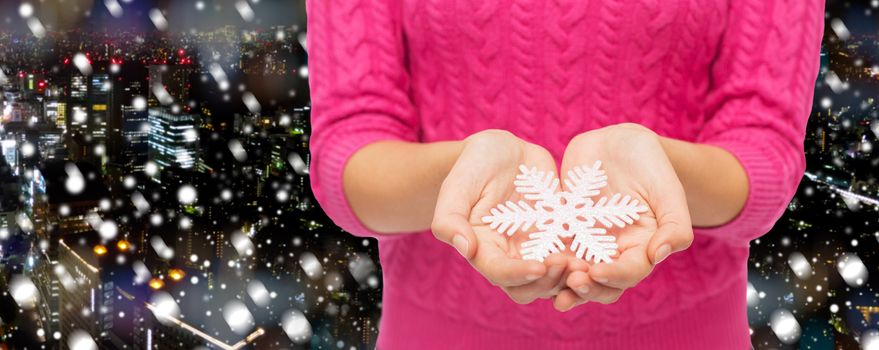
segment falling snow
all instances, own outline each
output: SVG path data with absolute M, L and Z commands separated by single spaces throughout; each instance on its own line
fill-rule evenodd
M 97 349 L 107 338 L 86 325 L 62 328 L 45 321 L 53 313 L 88 321 L 106 318 L 119 325 L 129 322 L 142 341 L 168 339 L 163 329 L 203 331 L 225 345 L 251 339 L 253 348 L 373 349 L 381 311 L 382 274 L 376 241 L 342 233 L 323 213 L 309 189 L 309 167 L 308 38 L 305 23 L 287 15 L 279 26 L 270 14 L 291 14 L 266 1 L 172 1 L 150 5 L 132 0 L 58 2 L 30 0 L 10 3 L 0 36 L 0 86 L 5 92 L 0 100 L 0 158 L 13 161 L 11 185 L 1 182 L 0 195 L 0 259 L 6 273 L 2 288 L 8 302 L 0 311 L 0 326 L 17 330 L 2 340 L 15 348 Z M 875 29 L 867 25 L 879 21 L 879 0 L 860 3 L 828 3 L 820 72 L 805 144 L 807 172 L 796 195 L 771 233 L 751 242 L 745 293 L 754 348 L 855 348 L 879 350 L 879 297 L 875 288 L 879 229 L 876 218 L 879 211 L 879 152 L 879 112 L 875 98 L 879 65 L 875 52 Z M 155 149 L 161 125 L 151 124 L 150 111 L 164 108 L 176 115 L 198 115 L 197 127 L 179 129 L 180 142 L 198 151 L 193 155 L 178 153 L 173 156 L 193 159 L 192 167 L 182 172 L 146 151 L 141 158 L 117 153 L 132 144 Z M 101 289 L 82 274 L 91 270 L 73 255 L 57 258 L 59 232 L 64 232 L 64 242 L 83 260 L 115 274 L 130 276 L 130 281 L 113 280 L 113 288 Z M 110 142 L 113 132 L 86 134 L 76 141 L 85 159 L 72 160 L 75 152 L 64 139 L 54 147 L 50 135 L 70 135 L 106 121 L 108 128 L 128 128 L 122 142 Z M 150 84 L 148 66 L 191 67 L 186 93 L 167 76 L 160 84 Z M 102 108 L 90 91 L 108 91 L 121 96 L 107 107 L 133 122 L 120 125 L 94 109 Z M 103 23 L 138 23 L 144 32 L 91 33 Z M 72 94 L 72 76 L 83 76 L 85 107 L 57 97 Z M 66 103 L 64 119 L 43 120 L 56 102 Z M 129 300 L 116 290 L 130 291 L 140 311 L 120 309 Z M 19 113 L 25 132 L 19 133 L 7 121 Z M 26 84 L 45 82 L 37 101 Z M 72 305 L 59 304 L 60 295 L 85 297 Z M 181 348 L 224 348 L 203 340 Z M 100 292 L 115 293 L 111 304 L 103 304 Z M 59 165 L 54 173 L 43 166 L 54 159 Z M 6 215 L 7 198 L 19 207 Z M 58 129 L 58 133 L 42 135 L 34 130 Z M 0 181 L 6 181 L 4 163 L 0 160 Z M 34 103 L 32 111 L 12 106 Z M 63 34 L 76 27 L 80 35 Z M 135 75 L 142 85 L 129 84 Z
M 784 344 L 793 344 L 800 338 L 801 332 L 801 327 L 794 315 L 789 311 L 785 309 L 777 309 L 772 314 L 770 323 L 773 331 Z

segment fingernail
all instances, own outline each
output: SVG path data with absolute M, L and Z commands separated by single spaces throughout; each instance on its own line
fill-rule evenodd
M 597 277 L 599 278 L 594 278 L 595 281 L 603 284 L 608 282 L 609 280 L 607 278 L 601 277 Z
M 467 256 L 468 249 L 469 245 L 468 241 L 461 235 L 457 235 L 453 237 L 452 243 L 453 245 L 460 254 L 466 258 Z
M 585 286 L 578 288 L 578 293 L 581 294 L 588 294 L 589 290 L 590 290 L 588 286 Z
M 670 245 L 666 244 L 662 244 L 657 250 L 655 254 L 655 260 L 654 265 L 655 265 L 661 262 L 668 257 L 671 253 L 671 249 Z
M 576 303 L 573 304 L 564 310 L 563 311 L 563 312 L 567 312 L 573 309 L 579 305 Z
M 525 276 L 526 280 L 530 281 L 534 281 L 540 278 L 540 277 L 541 276 L 537 275 L 530 274 Z

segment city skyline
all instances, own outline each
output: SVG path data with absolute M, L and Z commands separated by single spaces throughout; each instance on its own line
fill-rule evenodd
M 20 346 L 74 347 L 73 341 L 94 341 L 100 348 L 171 348 L 205 346 L 220 348 L 260 347 L 277 348 L 304 341 L 337 345 L 336 337 L 368 344 L 374 341 L 376 327 L 360 328 L 357 324 L 378 324 L 374 305 L 359 303 L 380 296 L 373 246 L 359 239 L 339 237 L 349 247 L 342 257 L 313 231 L 332 224 L 317 209 L 307 181 L 309 114 L 304 49 L 293 24 L 262 30 L 237 30 L 230 26 L 196 34 L 164 35 L 151 32 L 120 32 L 97 39 L 78 30 L 58 34 L 51 56 L 38 64 L 18 54 L 45 50 L 45 40 L 33 40 L 26 34 L 0 34 L 0 51 L 5 52 L 4 102 L 10 109 L 1 119 L 11 180 L 10 192 L 25 188 L 4 229 L 21 240 L 18 251 L 3 243 L 5 266 L 20 266 L 6 274 L 21 284 L 3 284 L 10 292 L 32 289 L 37 298 L 34 307 L 12 321 L 2 338 Z M 78 195 L 71 195 L 69 184 L 81 182 Z M 319 268 L 319 275 L 307 275 L 302 267 Z M 347 271 L 357 266 L 359 281 Z M 341 315 L 347 324 L 329 323 Z M 321 337 L 297 339 L 307 332 Z

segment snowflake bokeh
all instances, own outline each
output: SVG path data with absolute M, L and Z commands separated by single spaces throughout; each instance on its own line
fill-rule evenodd
M 322 213 L 309 189 L 309 101 L 306 27 L 303 1 L 239 0 L 220 1 L 114 0 L 17 1 L 0 1 L 0 153 L 0 266 L 0 347 L 36 349 L 66 347 L 74 349 L 123 348 L 126 343 L 157 348 L 219 348 L 243 341 L 250 348 L 366 349 L 374 347 L 381 310 L 381 273 L 375 241 L 346 235 Z M 750 243 L 748 310 L 754 348 L 879 349 L 879 296 L 876 289 L 879 243 L 879 105 L 879 0 L 827 1 L 821 68 L 806 140 L 807 170 L 796 196 L 772 232 Z M 156 130 L 176 130 L 172 138 L 163 138 Z
M 69 0 L 64 2 L 10 1 L 0 2 L 0 83 L 3 107 L 0 129 L 0 261 L 4 272 L 0 277 L 0 348 L 132 348 L 272 348 L 363 349 L 375 345 L 380 308 L 381 280 L 375 242 L 344 234 L 322 213 L 309 189 L 308 167 L 309 105 L 304 2 Z

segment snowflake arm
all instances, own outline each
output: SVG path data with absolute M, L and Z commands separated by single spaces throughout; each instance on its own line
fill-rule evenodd
M 517 175 L 514 183 L 517 192 L 523 194 L 525 199 L 541 202 L 550 202 L 557 198 L 556 193 L 559 184 L 559 180 L 555 178 L 553 172 L 546 172 L 538 171 L 536 167 L 529 168 L 521 164 L 519 168 L 521 173 Z
M 594 196 L 599 194 L 601 189 L 607 185 L 607 177 L 604 171 L 600 169 L 601 161 L 596 161 L 591 168 L 585 168 L 579 165 L 568 171 L 568 176 L 565 180 L 565 184 L 572 194 L 578 197 L 585 198 Z
M 533 208 L 524 201 L 515 202 L 509 201 L 504 204 L 499 204 L 497 207 L 490 210 L 491 215 L 482 218 L 483 222 L 488 223 L 491 228 L 501 233 L 505 233 L 508 235 L 512 235 L 520 229 L 524 232 L 531 228 L 537 222 L 541 222 L 548 219 L 547 212 Z
M 529 235 L 529 241 L 522 243 L 520 253 L 525 260 L 536 260 L 542 262 L 548 255 L 565 250 L 565 246 L 557 232 L 547 231 L 539 231 Z
M 590 207 L 584 208 L 583 216 L 587 218 L 587 220 L 591 218 L 598 221 L 608 229 L 614 225 L 621 228 L 627 225 L 630 225 L 640 218 L 639 214 L 648 211 L 647 207 L 639 204 L 638 200 L 632 199 L 630 195 L 623 196 L 618 193 L 613 195 L 610 199 L 603 197 L 596 203 Z
M 604 262 L 612 262 L 611 257 L 617 254 L 618 245 L 614 236 L 607 235 L 605 229 L 601 228 L 585 228 L 585 230 L 577 233 L 571 244 L 571 250 L 574 251 L 576 257 L 587 261 L 592 260 L 597 263 Z

